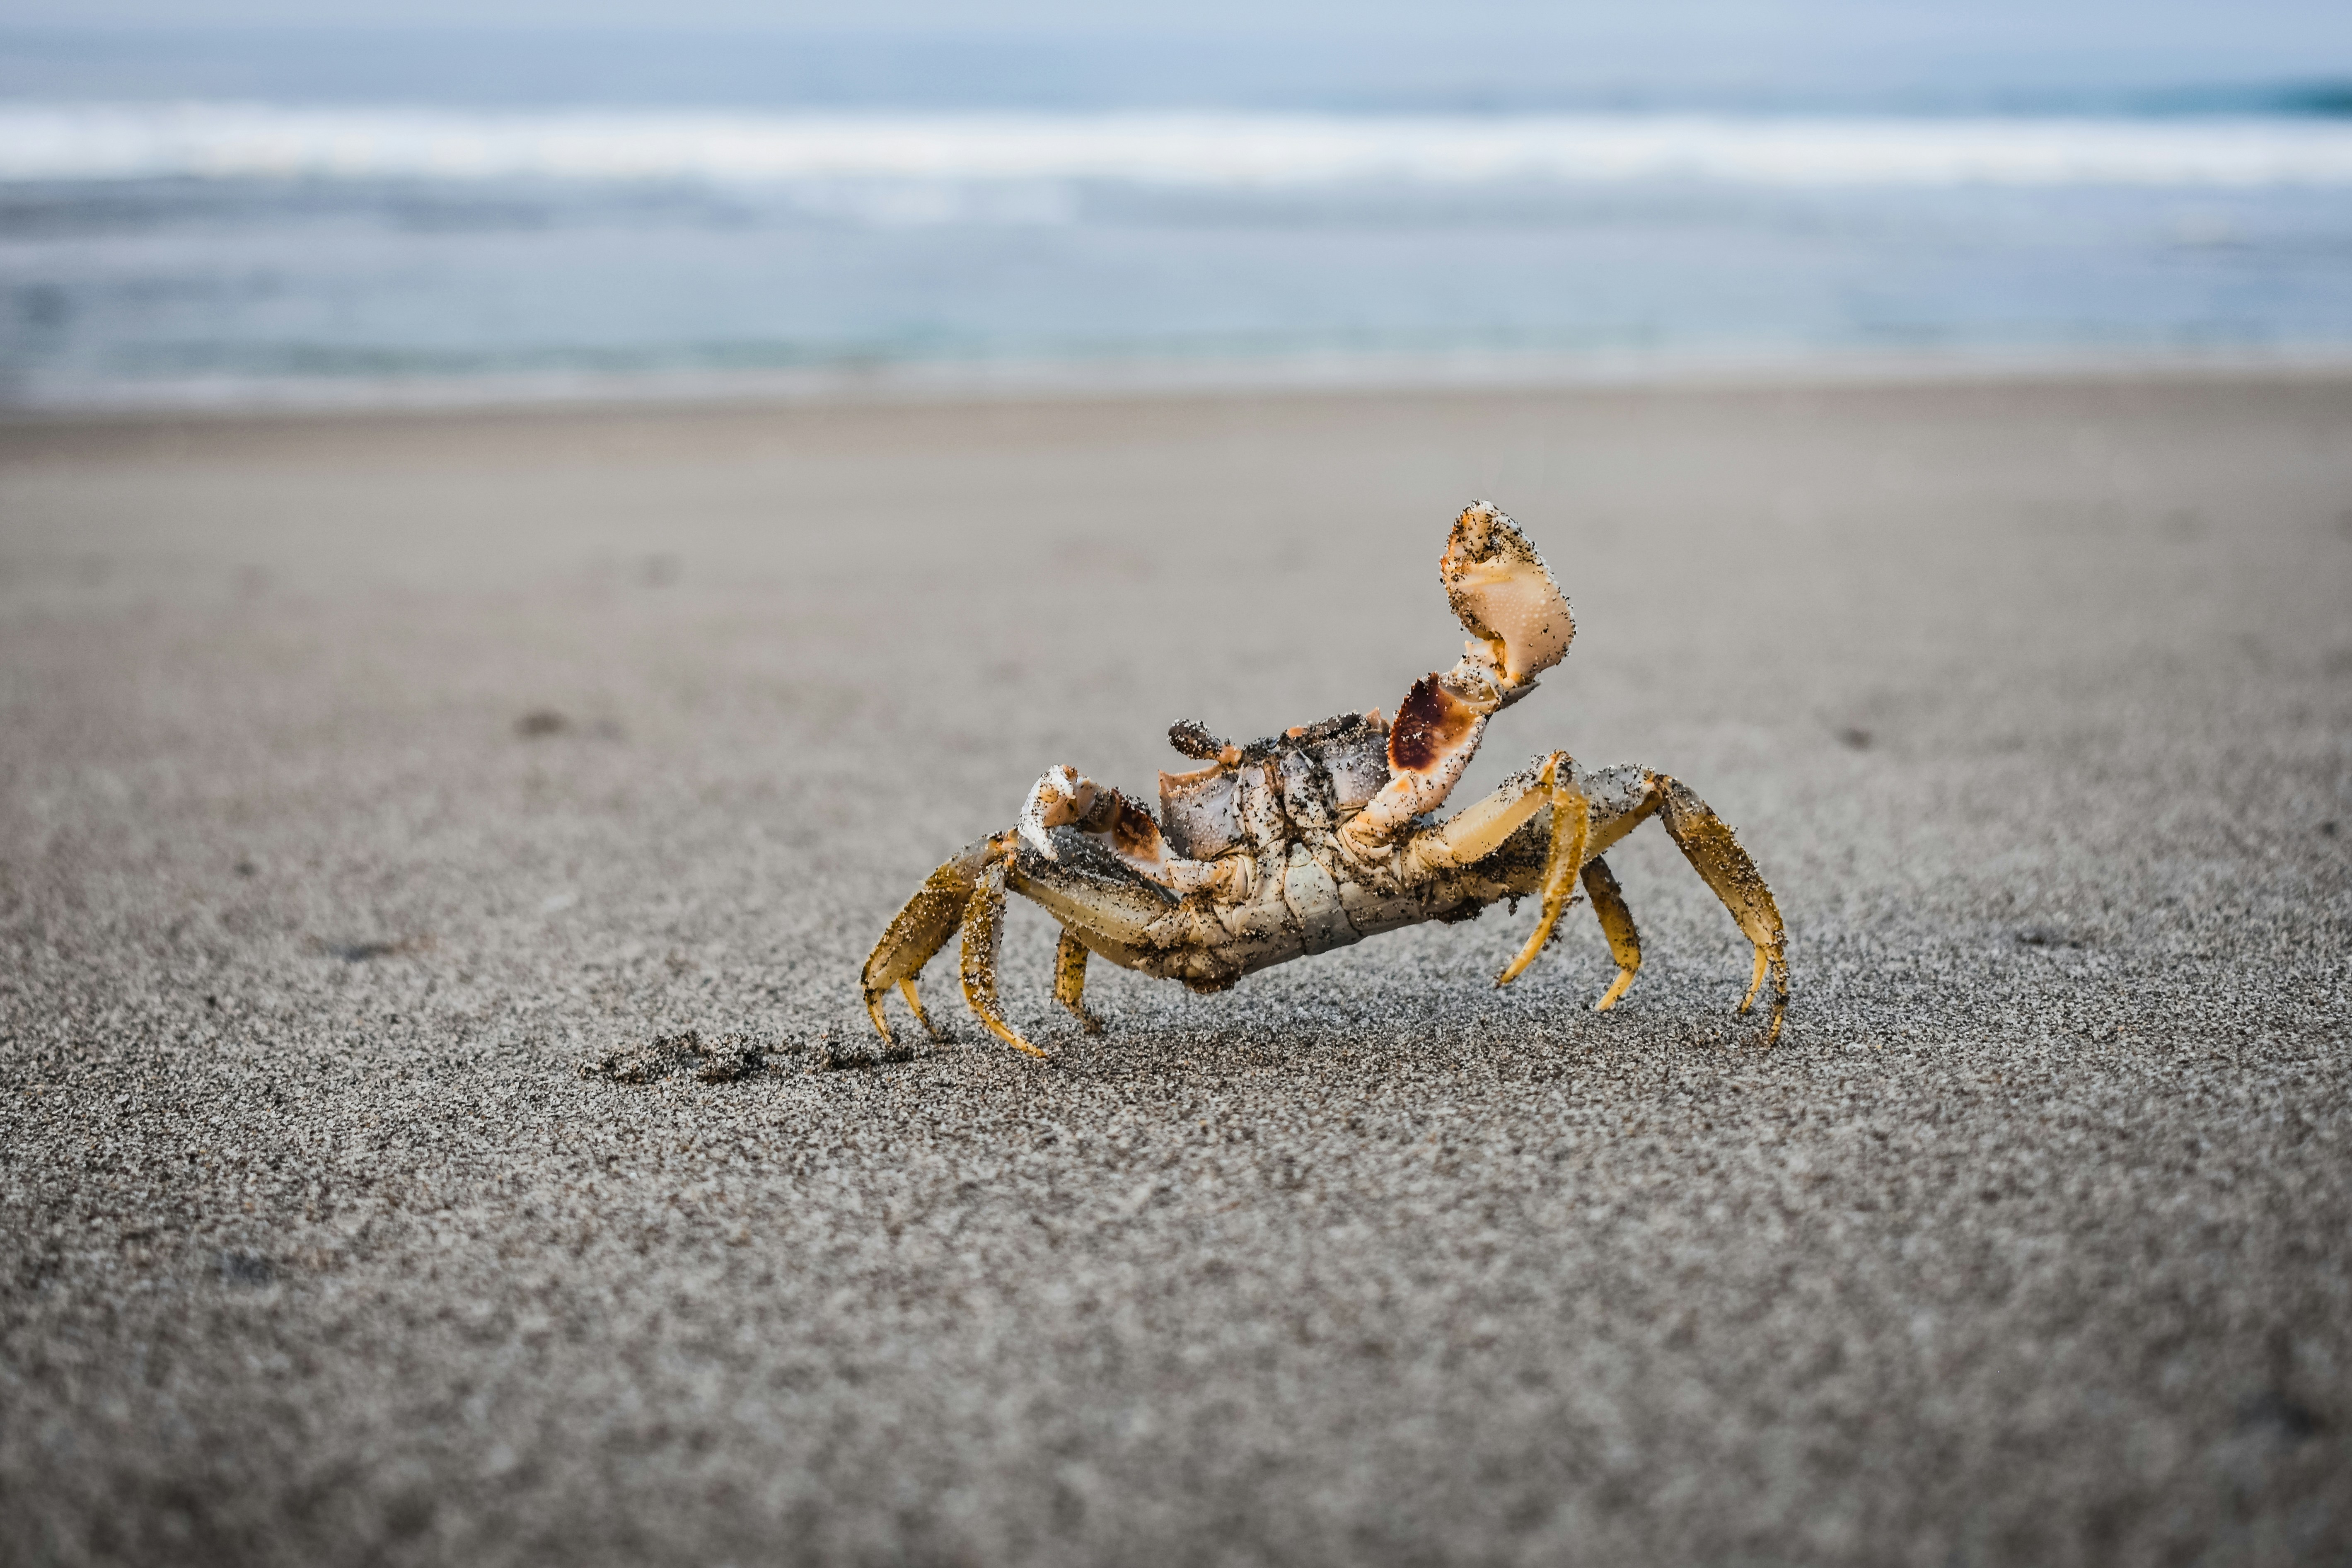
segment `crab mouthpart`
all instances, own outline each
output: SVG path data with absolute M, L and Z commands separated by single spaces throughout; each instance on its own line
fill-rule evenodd
M 1441 578 L 1452 605 L 1465 629 L 1488 643 L 1507 683 L 1517 686 L 1560 661 L 1575 631 L 1568 602 L 1536 550 L 1508 516 L 1486 502 L 1475 502 L 1458 516 L 1441 563 Z

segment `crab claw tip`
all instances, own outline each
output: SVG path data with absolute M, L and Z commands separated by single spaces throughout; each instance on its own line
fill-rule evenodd
M 1575 631 L 1568 603 L 1538 552 L 1511 518 L 1490 503 L 1477 500 L 1457 516 L 1441 563 L 1441 577 L 1451 604 L 1465 628 L 1494 648 L 1507 681 L 1517 686 L 1560 661 Z

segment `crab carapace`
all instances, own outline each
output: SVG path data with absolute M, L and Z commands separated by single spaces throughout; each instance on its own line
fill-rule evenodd
M 1472 757 L 1493 714 L 1524 697 L 1567 650 L 1574 630 L 1568 603 L 1538 552 L 1509 516 L 1481 501 L 1456 518 L 1441 562 L 1441 582 L 1471 641 L 1454 668 L 1416 680 L 1390 724 L 1378 710 L 1346 714 L 1239 746 L 1186 721 L 1169 732 L 1175 748 L 1203 766 L 1160 777 L 1160 813 L 1059 765 L 1034 786 L 1013 827 L 974 843 L 934 871 L 889 924 L 862 971 L 863 996 L 877 1030 L 892 1037 L 882 1005 L 893 984 L 936 1038 L 915 983 L 922 967 L 961 931 L 961 980 L 966 1002 L 993 1034 L 1020 1051 L 1043 1056 L 1003 1015 L 995 960 L 1006 895 L 1016 891 L 1044 906 L 1061 926 L 1054 992 L 1090 1032 L 1102 1027 L 1082 999 L 1089 956 L 1213 994 L 1254 971 L 1423 921 L 1467 920 L 1497 900 L 1539 899 L 1537 925 L 1496 984 L 1514 981 L 1545 946 L 1580 881 L 1619 968 L 1596 1006 L 1605 1011 L 1623 997 L 1642 962 L 1636 926 L 1602 853 L 1654 816 L 1753 944 L 1753 972 L 1741 1013 L 1772 983 L 1766 1044 L 1778 1037 L 1790 990 L 1783 925 L 1771 894 L 1731 829 L 1678 780 L 1635 764 L 1585 771 L 1563 751 L 1539 756 L 1487 796 L 1442 822 L 1433 818 Z

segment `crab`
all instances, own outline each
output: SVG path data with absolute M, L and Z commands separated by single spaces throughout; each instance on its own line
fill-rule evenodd
M 1216 994 L 1255 971 L 1421 922 L 1469 921 L 1498 900 L 1540 900 L 1536 926 L 1495 984 L 1514 982 L 1547 945 L 1580 883 L 1619 969 L 1594 1007 L 1605 1013 L 1626 994 L 1643 961 L 1636 927 L 1603 851 L 1654 816 L 1753 946 L 1753 974 L 1738 1011 L 1745 1016 L 1771 982 L 1768 1047 L 1779 1035 L 1790 992 L 1783 923 L 1770 891 L 1731 829 L 1684 783 L 1637 764 L 1586 770 L 1560 750 L 1538 756 L 1483 799 L 1441 822 L 1433 817 L 1475 752 L 1491 716 L 1526 697 L 1566 653 L 1575 629 L 1567 600 L 1537 551 L 1511 517 L 1482 500 L 1458 514 L 1441 560 L 1442 585 L 1471 640 L 1455 666 L 1415 681 L 1389 723 L 1375 708 L 1236 745 L 1188 721 L 1171 729 L 1171 744 L 1202 767 L 1160 776 L 1160 813 L 1064 765 L 1049 769 L 1030 792 L 1013 827 L 974 842 L 934 871 L 889 923 L 862 970 L 863 996 L 877 1031 L 896 1045 L 883 1005 L 894 985 L 933 1038 L 945 1038 L 924 1010 L 916 978 L 959 931 L 961 990 L 971 1011 L 1004 1044 L 1035 1058 L 1046 1056 L 1007 1020 L 998 996 L 996 957 L 1008 892 L 1040 903 L 1060 925 L 1054 994 L 1090 1034 L 1104 1028 L 1083 997 L 1089 957 Z

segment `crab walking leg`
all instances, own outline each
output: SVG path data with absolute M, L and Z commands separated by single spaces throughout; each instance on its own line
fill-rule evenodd
M 1103 1021 L 1085 1007 L 1083 996 L 1089 951 L 1071 931 L 1065 930 L 1060 936 L 1055 957 L 1055 998 L 1078 1017 L 1085 1031 L 1090 1034 L 1102 1033 L 1105 1026 Z
M 1003 860 L 994 860 L 981 874 L 966 905 L 961 928 L 960 967 L 961 984 L 967 1004 L 992 1033 L 1015 1048 L 1032 1057 L 1045 1058 L 1046 1053 L 1027 1042 L 1005 1021 L 999 1007 L 996 988 L 996 966 L 1000 933 L 1006 896 L 1005 868 Z
M 1637 931 L 1616 879 L 1603 860 L 1597 857 L 1585 863 L 1581 879 L 1620 972 L 1593 1008 L 1599 1013 L 1612 1009 L 1625 994 L 1640 967 L 1642 957 Z
M 1439 826 L 1416 837 L 1406 847 L 1406 874 L 1409 881 L 1447 868 L 1471 865 L 1493 853 L 1539 813 L 1550 809 L 1545 867 L 1534 890 L 1541 896 L 1542 914 L 1526 946 L 1496 981 L 1498 987 L 1517 978 L 1549 940 L 1561 912 L 1571 900 L 1574 884 L 1592 837 L 1591 802 L 1575 782 L 1574 763 L 1566 752 L 1555 752 L 1543 759 L 1531 779 L 1524 773 Z
M 1001 853 L 994 839 L 983 839 L 939 868 L 891 921 L 866 962 L 861 977 L 864 1000 L 875 1027 L 887 1042 L 897 1043 L 883 1013 L 882 1003 L 894 984 L 899 987 L 919 1020 L 935 1040 L 944 1037 L 931 1023 L 921 1005 L 915 986 L 916 976 L 953 934 L 965 912 L 981 868 L 992 855 Z
M 1540 889 L 1542 903 L 1540 917 L 1525 947 L 1495 982 L 1498 987 L 1514 982 L 1529 965 L 1551 938 L 1559 917 L 1570 900 L 1590 837 L 1591 803 L 1572 781 L 1572 769 L 1566 752 L 1555 752 L 1546 762 L 1541 781 L 1551 808 L 1549 847 Z
M 1765 1044 L 1777 1040 L 1790 994 L 1784 927 L 1774 900 L 1752 861 L 1729 827 L 1688 788 L 1670 776 L 1658 774 L 1654 782 L 1662 798 L 1661 821 L 1690 863 L 1731 913 L 1756 950 L 1751 984 L 1738 1011 L 1749 1012 L 1769 972 L 1774 982 L 1773 1007 Z

